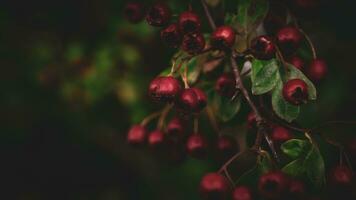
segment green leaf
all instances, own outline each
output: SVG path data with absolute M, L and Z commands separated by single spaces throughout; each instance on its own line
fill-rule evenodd
M 295 159 L 299 157 L 304 154 L 309 148 L 310 150 L 310 144 L 308 141 L 299 139 L 292 139 L 286 142 L 281 145 L 281 150 L 287 155 L 291 158 Z
M 241 100 L 240 98 L 236 98 L 233 100 L 229 99 L 231 98 L 224 97 L 214 92 L 213 101 L 213 107 L 216 113 L 216 116 L 221 120 L 224 122 L 226 122 L 230 120 L 237 114 L 241 107 Z
M 269 8 L 269 4 L 267 0 L 239 0 L 237 12 L 237 15 L 235 19 L 237 24 L 238 31 L 247 34 L 252 30 L 253 30 L 262 22 L 265 17 L 267 13 Z
M 305 170 L 305 168 L 303 164 L 303 159 L 298 159 L 289 163 L 282 168 L 282 171 L 287 174 L 294 177 L 300 177 L 304 174 Z
M 289 73 L 287 74 L 287 78 L 288 80 L 293 79 L 300 79 L 304 81 L 307 84 L 308 88 L 309 99 L 311 100 L 315 100 L 317 97 L 317 92 L 315 87 L 313 83 L 298 69 L 292 65 L 291 64 L 287 64 L 287 65 L 289 69 Z
M 198 62 L 199 57 L 194 57 L 187 63 L 186 67 L 188 67 L 188 72 L 187 80 L 188 78 L 188 83 L 191 84 L 195 83 L 198 79 L 200 75 L 201 71 L 201 66 Z M 185 70 L 183 68 L 186 66 L 182 66 L 181 70 Z
M 290 122 L 297 118 L 299 114 L 300 110 L 300 108 L 299 106 L 295 106 L 285 101 L 282 95 L 282 90 L 283 84 L 281 80 L 279 80 L 277 85 L 272 94 L 272 107 L 276 114 L 281 118 L 289 122 Z
M 312 183 L 318 188 L 321 188 L 325 183 L 325 165 L 324 160 L 318 148 L 314 145 L 307 155 L 303 163 L 303 167 L 304 166 L 306 170 L 307 176 Z
M 264 61 L 255 59 L 252 63 L 252 73 L 251 77 L 252 83 L 252 93 L 256 95 L 258 95 L 266 93 L 272 90 L 277 84 L 279 80 L 280 82 L 280 76 L 278 68 L 278 62 L 274 59 L 268 61 Z
M 273 164 L 272 159 L 269 153 L 267 151 L 266 154 L 260 156 L 258 161 L 260 174 L 263 174 L 268 172 L 272 170 L 273 168 Z

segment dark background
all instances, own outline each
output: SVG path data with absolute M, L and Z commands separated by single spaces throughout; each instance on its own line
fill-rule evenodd
M 168 49 L 160 43 L 158 31 L 142 23 L 138 25 L 130 25 L 122 17 L 121 12 L 125 2 L 118 0 L 70 0 L 54 1 L 34 0 L 30 1 L 16 0 L 1 0 L 0 5 L 0 156 L 0 195 L 1 199 L 173 199 L 197 199 L 197 186 L 202 175 L 206 172 L 216 170 L 216 166 L 208 161 L 198 161 L 190 159 L 180 164 L 170 164 L 156 159 L 145 151 L 134 149 L 125 144 L 125 134 L 130 125 L 137 122 L 156 107 L 146 98 L 146 89 L 150 80 L 163 69 L 169 66 L 169 60 L 174 50 Z M 315 43 L 320 56 L 326 59 L 330 68 L 328 76 L 324 82 L 319 85 L 319 100 L 314 104 L 304 107 L 299 122 L 307 127 L 328 120 L 355 120 L 356 108 L 356 70 L 355 61 L 356 32 L 355 23 L 356 15 L 354 3 L 350 0 L 341 1 L 324 1 L 321 12 L 311 19 L 303 19 L 302 25 Z M 177 11 L 183 11 L 189 1 L 170 1 L 170 5 Z M 238 115 L 239 121 L 243 121 L 245 117 L 244 113 Z M 199 4 L 193 4 L 197 11 L 201 11 Z

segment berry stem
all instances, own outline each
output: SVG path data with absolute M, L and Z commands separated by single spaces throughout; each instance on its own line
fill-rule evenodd
M 193 127 L 194 133 L 198 133 L 199 131 L 199 121 L 198 116 L 195 116 L 194 121 Z
M 218 173 L 221 173 L 225 170 L 227 170 L 227 168 L 233 161 L 239 157 L 244 153 L 245 153 L 245 151 L 241 151 L 237 153 L 232 157 L 219 169 Z
M 163 109 L 161 112 L 160 118 L 159 119 L 157 123 L 157 129 L 159 130 L 163 130 L 165 120 L 169 112 L 173 106 L 172 104 L 167 104 Z
M 277 45 L 276 48 L 276 52 L 277 58 L 281 61 L 284 68 L 287 73 L 289 70 L 287 66 L 287 64 L 285 60 L 281 51 Z
M 207 5 L 205 1 L 206 0 L 201 0 L 201 3 L 203 7 L 207 18 L 212 29 L 214 30 L 216 29 L 216 25 L 214 21 Z
M 299 28 L 299 31 L 303 34 L 309 45 L 311 49 L 313 57 L 313 59 L 317 59 L 317 55 L 316 50 L 313 44 L 313 43 L 310 38 L 305 32 L 305 31 Z
M 213 128 L 218 135 L 220 135 L 220 131 L 216 118 L 212 109 L 211 106 L 207 106 L 206 111 L 208 118 Z
M 163 111 L 159 111 L 159 112 L 152 113 L 143 119 L 141 123 L 139 123 L 143 126 L 146 126 L 150 121 L 160 116 L 162 112 Z

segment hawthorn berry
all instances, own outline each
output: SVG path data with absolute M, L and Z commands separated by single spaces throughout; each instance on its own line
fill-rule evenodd
M 128 3 L 127 3 L 124 9 L 124 13 L 125 17 L 129 22 L 133 23 L 137 23 L 143 20 L 144 16 L 144 7 L 142 3 L 136 2 L 130 2 Z
M 181 13 L 178 21 L 179 27 L 183 34 L 188 34 L 200 32 L 201 25 L 201 21 L 199 17 L 195 12 L 190 11 L 186 11 L 182 13 Z
M 157 26 L 158 27 L 167 25 L 169 23 L 171 16 L 171 11 L 169 7 L 164 3 L 160 2 L 162 3 L 157 3 L 150 7 L 147 13 L 146 18 L 147 23 L 153 26 Z
M 152 80 L 149 86 L 149 90 L 148 92 L 150 97 L 156 101 L 170 102 L 174 100 L 181 90 L 181 86 L 178 80 L 171 76 L 159 76 Z
M 306 192 L 305 186 L 304 183 L 298 180 L 291 180 L 289 183 L 289 185 L 287 191 L 287 198 L 294 200 L 300 200 L 304 199 Z
M 327 66 L 326 62 L 322 59 L 315 59 L 313 60 L 312 60 L 307 71 L 307 74 L 309 78 L 315 82 L 317 82 L 321 80 L 326 76 L 327 72 Z
M 255 199 L 252 191 L 249 187 L 245 186 L 240 186 L 236 187 L 233 191 L 232 198 L 234 200 L 253 200 Z
M 219 95 L 229 98 L 233 97 L 236 91 L 236 82 L 234 78 L 233 74 L 229 73 L 224 73 L 218 78 L 215 84 L 215 89 Z
M 249 130 L 250 129 L 255 128 L 257 124 L 256 117 L 255 113 L 254 112 L 250 112 L 247 117 L 247 122 Z
M 266 173 L 259 178 L 258 187 L 259 192 L 262 197 L 268 199 L 276 199 L 282 197 L 285 193 L 288 187 L 289 179 L 283 172 L 279 171 L 274 171 Z
M 299 79 L 291 79 L 284 84 L 282 93 L 285 100 L 294 105 L 300 105 L 307 102 L 308 98 L 308 87 L 306 83 L 303 80 Z
M 200 183 L 200 187 L 199 188 L 202 199 L 207 200 L 224 200 L 229 198 L 229 186 L 227 180 L 221 175 L 217 173 L 207 173 L 202 179 Z
M 344 186 L 351 185 L 353 178 L 353 172 L 348 167 L 344 166 L 337 166 L 330 170 L 328 178 L 328 182 L 330 185 L 339 186 Z
M 219 136 L 216 143 L 216 148 L 217 158 L 224 161 L 232 157 L 238 150 L 238 145 L 236 141 L 232 136 L 226 135 L 221 135 L 223 136 Z
M 184 128 L 182 120 L 176 117 L 175 116 L 167 125 L 167 135 L 172 138 L 182 138 L 184 135 Z
M 187 140 L 186 145 L 186 149 L 189 155 L 193 157 L 198 159 L 202 159 L 206 157 L 208 146 L 206 139 L 200 134 L 194 133 L 196 134 L 192 134 Z
M 291 64 L 299 70 L 302 71 L 305 67 L 305 63 L 302 58 L 301 58 L 298 56 L 295 55 L 291 57 L 286 61 Z
M 135 125 L 131 127 L 127 135 L 127 142 L 132 145 L 142 145 L 146 142 L 146 138 L 147 132 L 144 126 L 140 125 Z
M 303 37 L 299 30 L 296 28 L 291 26 L 287 26 L 282 28 L 277 32 L 276 36 L 276 40 L 278 45 L 282 52 L 285 56 L 289 56 L 296 52 L 296 51 L 300 45 L 301 42 Z
M 194 55 L 194 54 L 198 54 L 204 50 L 205 46 L 205 40 L 202 34 L 200 33 L 196 33 L 192 34 L 188 34 L 184 35 L 182 43 L 182 49 L 188 53 Z
M 221 50 L 226 50 L 230 48 L 234 45 L 235 39 L 236 38 L 234 29 L 232 27 L 228 26 L 220 26 L 212 33 L 211 38 L 211 44 L 213 48 Z
M 272 128 L 271 138 L 276 144 L 280 145 L 285 142 L 293 138 L 293 136 L 288 129 L 285 128 L 281 126 L 276 126 Z
M 184 112 L 189 113 L 198 113 L 204 109 L 206 107 L 207 103 L 207 97 L 205 93 L 201 90 L 197 88 L 186 88 L 188 89 L 184 89 L 179 95 L 176 102 L 179 109 L 180 109 Z
M 251 49 L 253 54 L 255 58 L 262 60 L 269 60 L 273 58 L 275 56 L 276 50 L 275 46 L 272 40 L 273 39 L 268 36 L 264 35 L 256 38 L 252 41 Z
M 161 150 L 165 143 L 165 136 L 163 132 L 159 130 L 154 130 L 156 131 L 152 131 L 148 136 L 148 143 L 149 147 L 153 150 Z
M 163 41 L 169 46 L 174 48 L 178 48 L 181 44 L 182 40 L 182 36 L 178 26 L 176 23 L 174 23 L 165 28 L 161 31 L 161 37 L 162 41 Z

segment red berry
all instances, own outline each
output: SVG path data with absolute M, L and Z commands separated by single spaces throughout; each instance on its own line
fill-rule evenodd
M 165 140 L 165 136 L 163 132 L 159 130 L 154 130 L 156 131 L 151 132 L 148 137 L 148 143 L 149 147 L 153 150 L 160 150 L 164 146 Z
M 153 26 L 164 26 L 168 24 L 170 20 L 171 16 L 171 11 L 169 7 L 166 4 L 162 3 L 157 3 L 150 8 L 147 13 L 146 18 L 147 23 Z
M 296 51 L 300 45 L 301 42 L 303 37 L 299 30 L 297 28 L 289 26 L 286 27 L 282 28 L 277 32 L 276 38 L 277 42 L 277 43 L 282 52 L 283 53 L 287 56 L 289 56 L 296 52 Z
M 211 44 L 215 49 L 226 50 L 230 48 L 234 45 L 235 39 L 235 32 L 232 27 L 228 26 L 220 26 L 212 33 L 211 38 Z
M 300 105 L 307 102 L 308 98 L 308 87 L 306 83 L 302 80 L 298 79 L 293 79 L 288 81 L 284 84 L 283 89 L 283 96 L 285 100 L 294 105 Z
M 305 62 L 300 57 L 295 55 L 295 56 L 290 57 L 287 61 L 287 62 L 291 64 L 295 67 L 301 71 L 303 70 L 305 66 Z
M 234 200 L 253 200 L 255 199 L 253 193 L 250 188 L 249 188 L 246 186 L 240 186 L 236 187 L 233 191 L 232 198 Z
M 193 34 L 187 34 L 183 37 L 182 48 L 185 51 L 190 54 L 198 54 L 205 49 L 205 40 L 202 34 L 200 33 L 195 33 Z
M 328 68 L 327 69 L 327 65 L 325 61 L 321 59 L 314 59 L 316 60 L 312 60 L 307 71 L 307 74 L 310 79 L 316 82 L 320 81 L 322 79 L 326 76 Z
M 254 112 L 250 112 L 247 117 L 248 127 L 250 129 L 255 128 L 257 124 L 256 120 L 256 116 Z
M 236 83 L 233 74 L 228 73 L 224 73 L 218 78 L 215 84 L 215 89 L 219 95 L 229 98 L 233 97 L 236 91 Z
M 177 100 L 177 106 L 185 112 L 192 113 L 198 113 L 202 110 L 204 109 L 207 104 L 207 98 L 204 92 L 201 90 L 197 88 L 187 88 L 189 89 L 184 89 L 179 95 L 178 99 Z
M 145 127 L 140 125 L 135 125 L 130 128 L 130 129 L 127 136 L 127 142 L 132 145 L 141 145 L 145 143 L 146 141 L 146 137 L 147 133 Z
M 285 128 L 281 126 L 277 126 L 272 129 L 271 138 L 276 144 L 280 145 L 285 142 L 293 138 L 293 136 L 288 129 Z
M 233 156 L 238 150 L 238 145 L 235 139 L 232 137 L 228 135 L 221 135 L 217 140 L 216 148 L 217 154 L 218 159 L 221 160 L 225 161 Z
M 167 135 L 172 138 L 182 138 L 184 135 L 184 129 L 183 122 L 178 118 L 173 118 L 167 125 Z
M 252 53 L 257 59 L 266 60 L 272 59 L 275 55 L 276 49 L 274 44 L 272 40 L 273 39 L 268 36 L 267 36 L 263 35 L 265 36 L 260 36 L 254 39 L 251 46 Z
M 136 2 L 131 2 L 127 3 L 124 9 L 124 14 L 127 20 L 132 23 L 137 23 L 141 21 L 144 17 L 144 7 L 142 3 Z
M 306 195 L 305 187 L 304 183 L 298 180 L 291 180 L 288 187 L 287 196 L 290 199 L 300 200 L 304 199 L 305 193 Z
M 195 133 L 189 137 L 186 144 L 186 148 L 189 155 L 193 157 L 198 159 L 202 159 L 206 157 L 207 151 L 208 146 L 206 141 L 204 137 L 202 135 Z
M 207 200 L 224 200 L 229 198 L 229 186 L 227 180 L 221 175 L 217 173 L 210 173 L 205 175 L 202 179 L 200 183 L 200 192 L 202 199 Z
M 289 181 L 287 176 L 281 172 L 279 171 L 274 171 L 263 175 L 259 178 L 258 187 L 259 192 L 261 196 L 267 199 L 275 199 L 279 198 L 285 194 L 286 190 L 288 187 L 288 183 Z
M 153 99 L 157 101 L 172 102 L 177 95 L 178 95 L 181 90 L 181 88 L 180 84 L 178 80 L 171 76 L 163 77 L 164 76 L 160 76 L 151 81 L 151 82 L 149 86 L 149 96 Z
M 187 11 L 180 14 L 178 22 L 180 29 L 184 34 L 200 32 L 201 25 L 201 21 L 198 15 L 195 13 L 191 11 Z
M 330 171 L 328 178 L 328 182 L 330 185 L 341 186 L 341 185 L 344 186 L 351 185 L 353 178 L 353 174 L 351 170 L 348 167 L 344 166 L 337 166 Z
M 177 24 L 174 23 L 165 28 L 161 31 L 161 39 L 169 46 L 175 48 L 179 47 L 181 45 L 182 37 L 181 33 Z

